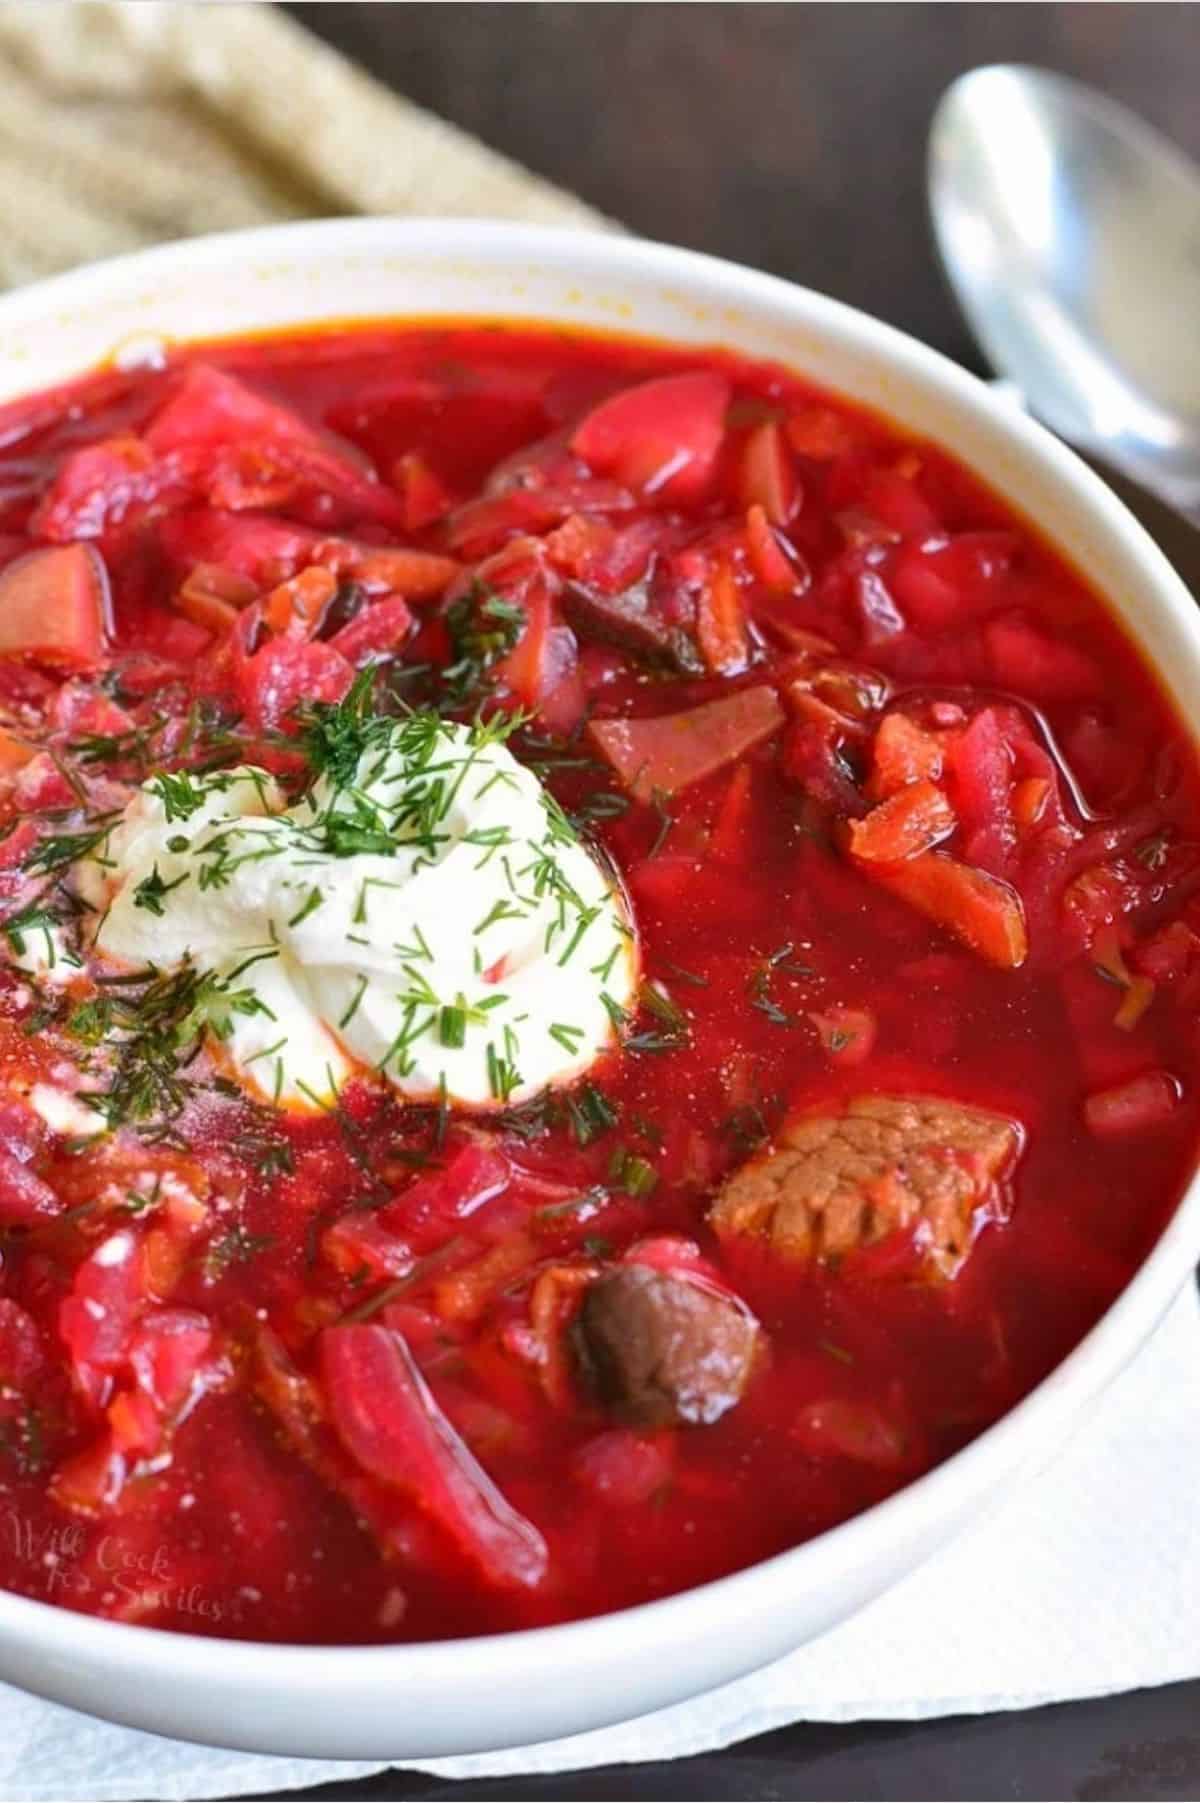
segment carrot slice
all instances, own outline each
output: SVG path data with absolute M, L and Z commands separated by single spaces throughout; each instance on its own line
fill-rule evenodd
M 455 560 L 435 553 L 407 548 L 351 545 L 346 565 L 348 572 L 368 587 L 376 586 L 399 593 L 408 603 L 432 599 L 440 595 L 461 568 Z
M 613 766 L 621 782 L 636 799 L 649 802 L 656 793 L 668 796 L 721 768 L 776 732 L 783 723 L 784 712 L 774 689 L 762 684 L 680 713 L 640 719 L 592 720 L 587 730 L 592 742 Z
M 854 857 L 868 861 L 889 863 L 912 858 L 931 849 L 953 831 L 956 821 L 955 813 L 944 793 L 932 782 L 923 780 L 907 786 L 878 804 L 866 817 L 849 823 L 849 846 Z
M 752 504 L 746 511 L 746 538 L 749 560 L 754 573 L 772 595 L 788 595 L 800 585 L 801 573 L 788 558 L 762 505 Z
M 1018 827 L 1023 830 L 1029 830 L 1041 820 L 1051 796 L 1051 785 L 1048 779 L 1040 777 L 1028 777 L 1016 783 L 1012 792 L 1012 810 Z
M 321 617 L 337 591 L 337 579 L 331 571 L 319 565 L 313 565 L 274 588 L 264 601 L 265 620 L 274 632 L 307 639 L 315 630 Z
M 732 567 L 728 560 L 722 558 L 717 563 L 708 582 L 702 588 L 697 603 L 696 634 L 705 663 L 714 674 L 733 675 L 745 669 L 749 654 L 744 607 Z
M 24 767 L 35 754 L 35 748 L 31 745 L 4 729 L 0 728 L 0 776 L 9 775 Z
M 922 728 L 907 715 L 897 712 L 884 716 L 875 738 L 872 755 L 873 763 L 866 791 L 874 799 L 883 799 L 910 783 L 925 779 L 937 780 L 942 774 L 944 759 L 943 747 L 938 737 Z
M 999 968 L 1015 969 L 1024 962 L 1028 948 L 1024 910 L 1018 893 L 1006 882 L 960 862 L 940 851 L 928 851 L 904 863 L 872 870 L 871 874 L 893 893 L 952 934 L 972 950 Z
M 779 423 L 766 420 L 751 431 L 742 449 L 738 472 L 738 482 L 741 505 L 746 508 L 756 504 L 762 507 L 768 521 L 773 525 L 785 526 L 798 510 L 801 495 L 788 448 Z

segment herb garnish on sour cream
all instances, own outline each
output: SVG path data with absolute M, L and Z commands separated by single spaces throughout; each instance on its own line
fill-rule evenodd
M 273 777 L 256 767 L 152 775 L 75 869 L 75 886 L 96 915 L 93 952 L 133 971 L 191 973 L 204 981 L 207 1026 L 236 1077 L 258 1095 L 288 1109 L 328 1108 L 355 1068 L 371 1068 L 406 1097 L 469 1106 L 506 1105 L 581 1074 L 614 1039 L 613 1019 L 636 988 L 636 946 L 620 897 L 550 793 L 506 748 L 507 720 L 456 725 L 429 711 L 398 717 L 370 713 L 353 697 L 338 707 L 314 708 L 304 745 L 316 775 L 307 793 L 291 807 Z

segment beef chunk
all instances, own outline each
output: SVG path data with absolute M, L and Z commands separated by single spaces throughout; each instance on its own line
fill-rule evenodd
M 566 583 L 562 599 L 563 614 L 579 637 L 607 643 L 688 674 L 703 671 L 703 664 L 687 629 L 680 623 L 669 620 L 655 604 L 646 582 L 639 582 L 614 595 L 605 593 L 577 581 Z
M 976 1107 L 944 1099 L 869 1095 L 850 1100 L 841 1114 L 807 1115 L 790 1123 L 773 1149 L 733 1173 L 716 1200 L 711 1219 L 718 1233 L 761 1236 L 789 1260 L 833 1260 L 905 1228 L 915 1228 L 916 1255 L 936 1274 L 951 1278 L 967 1257 L 979 1227 L 987 1220 L 1005 1218 L 1008 1208 L 1006 1180 L 1021 1148 L 1021 1129 L 1008 1119 Z
M 634 1264 L 597 1279 L 588 1289 L 572 1330 L 581 1376 L 598 1401 L 619 1418 L 634 1425 L 711 1424 L 739 1402 L 749 1377 L 759 1339 L 758 1322 L 738 1300 L 682 1275 Z

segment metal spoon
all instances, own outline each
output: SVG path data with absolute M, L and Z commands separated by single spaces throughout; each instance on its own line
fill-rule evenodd
M 939 254 L 965 317 L 996 370 L 1016 383 L 1030 409 L 1060 435 L 1126 473 L 1200 524 L 1200 168 L 1130 111 L 1083 85 L 1053 73 L 1019 65 L 994 65 L 973 70 L 950 86 L 933 116 L 928 155 L 929 202 Z

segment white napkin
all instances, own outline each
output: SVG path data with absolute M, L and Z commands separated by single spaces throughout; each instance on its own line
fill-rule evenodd
M 1055 1463 L 910 1578 L 827 1636 L 754 1676 L 627 1725 L 501 1753 L 404 1762 L 448 1780 L 555 1771 L 709 1751 L 792 1722 L 922 1717 L 1018 1708 L 1160 1684 L 1200 1675 L 1200 1514 L 1200 1300 L 1191 1284 L 1149 1345 L 1102 1399 Z M 266 1757 L 207 1749 L 117 1728 L 0 1686 L 0 1795 L 13 1803 L 78 1795 L 94 1799 L 199 1799 L 301 1787 L 376 1772 L 382 1765 Z

